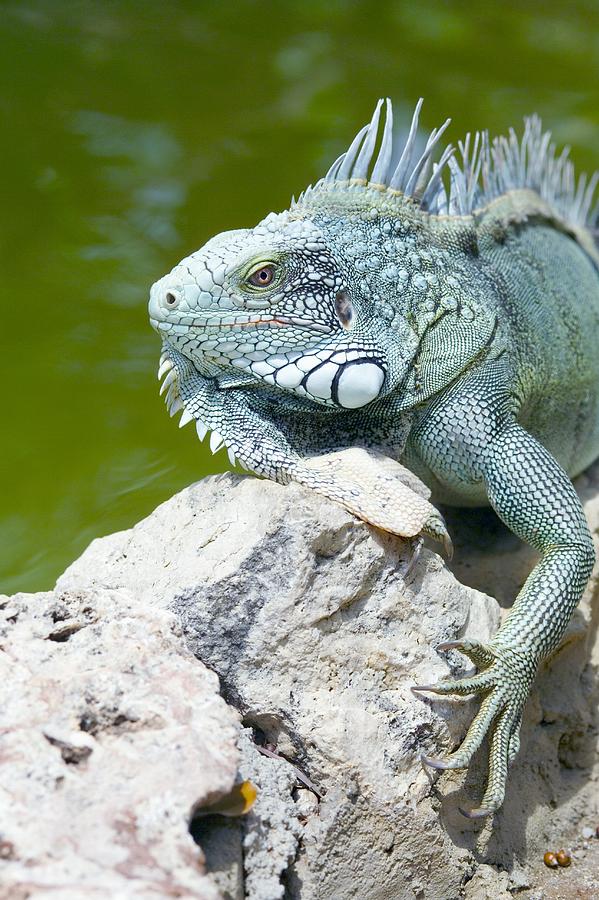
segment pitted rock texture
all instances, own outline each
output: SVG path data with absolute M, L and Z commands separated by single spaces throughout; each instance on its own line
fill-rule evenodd
M 161 607 L 176 614 L 192 652 L 219 675 L 223 693 L 268 752 L 263 763 L 295 767 L 296 777 L 264 780 L 263 810 L 272 799 L 276 810 L 269 833 L 269 813 L 243 821 L 247 896 L 259 900 L 274 898 L 469 898 L 504 897 L 525 889 L 523 871 L 549 847 L 563 844 L 580 823 L 597 813 L 596 624 L 589 612 L 594 583 L 561 648 L 541 673 L 527 708 L 520 754 L 513 767 L 505 805 L 493 822 L 470 822 L 456 809 L 480 798 L 485 747 L 467 774 L 429 775 L 420 764 L 420 753 L 443 754 L 457 745 L 472 715 L 474 702 L 416 699 L 409 685 L 430 682 L 466 668 L 457 653 L 441 654 L 433 649 L 441 642 L 465 635 L 485 640 L 496 628 L 502 611 L 494 600 L 457 582 L 439 557 L 425 549 L 417 559 L 416 545 L 382 534 L 351 517 L 345 510 L 294 484 L 287 487 L 234 475 L 205 479 L 169 500 L 133 529 L 95 541 L 59 581 L 58 590 L 127 591 L 143 607 Z M 492 586 L 506 576 L 514 584 L 526 575 L 526 555 L 502 553 L 503 532 L 497 530 L 497 554 L 492 541 L 483 559 Z M 597 476 L 591 473 L 582 484 L 592 525 L 599 519 Z M 467 546 L 456 563 L 471 583 L 486 586 L 470 566 Z
M 220 895 L 211 876 L 206 875 L 203 854 L 188 832 L 188 822 L 194 809 L 229 793 L 237 776 L 239 753 L 236 746 L 239 716 L 219 697 L 217 676 L 187 652 L 174 614 L 141 603 L 128 591 L 93 589 L 1 598 L 0 708 L 2 712 L 0 750 L 0 897 L 10 900 L 29 898 L 189 898 L 216 900 Z

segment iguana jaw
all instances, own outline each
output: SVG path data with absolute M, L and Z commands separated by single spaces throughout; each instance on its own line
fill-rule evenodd
M 297 329 L 301 329 L 327 334 L 332 332 L 331 328 L 320 322 L 299 317 L 279 315 L 275 317 L 270 314 L 261 315 L 255 314 L 241 314 L 205 317 L 188 317 L 185 321 L 186 328 L 193 328 L 199 335 L 218 336 L 223 329 L 233 333 L 238 331 L 246 336 L 248 331 L 260 331 L 292 326 Z M 151 308 L 150 325 L 163 337 L 172 331 L 171 339 L 176 340 L 177 330 L 167 317 L 157 315 L 156 311 Z
M 285 482 L 299 459 L 298 455 L 285 434 L 285 429 L 268 413 L 263 413 L 265 404 L 255 399 L 271 393 L 275 396 L 274 409 L 282 414 L 288 412 L 287 405 L 280 405 L 277 390 L 265 385 L 249 372 L 213 365 L 207 360 L 202 360 L 202 369 L 169 342 L 164 340 L 158 374 L 162 382 L 160 393 L 165 395 L 165 400 L 170 416 L 181 411 L 180 428 L 194 420 L 200 441 L 210 434 L 210 448 L 213 454 L 226 446 L 232 465 L 238 460 L 245 469 Z M 291 406 L 296 410 L 309 409 L 317 405 L 312 402 L 294 397 Z
M 200 366 L 165 339 L 162 348 L 158 376 L 162 383 L 160 389 L 171 417 L 181 412 L 180 428 L 194 420 L 200 441 L 210 434 L 210 448 L 214 453 L 226 446 L 232 465 L 238 459 L 242 466 L 253 472 L 282 481 L 288 481 L 301 458 L 328 450 L 338 450 L 355 443 L 355 433 L 361 430 L 352 423 L 361 410 L 341 411 L 338 407 L 321 404 L 295 393 L 286 393 L 284 403 L 279 389 L 258 379 L 250 372 L 212 364 L 209 360 L 201 359 Z M 372 420 L 379 433 L 389 436 L 389 445 L 400 451 L 405 439 L 404 428 L 398 429 L 396 422 L 381 424 L 374 410 Z M 313 429 L 313 422 L 317 419 L 320 427 Z M 352 434 L 346 435 L 344 422 Z M 368 445 L 368 436 L 364 434 L 364 442 Z
M 181 412 L 180 428 L 194 420 L 201 441 L 211 431 L 210 446 L 213 453 L 225 446 L 246 469 L 282 482 L 289 481 L 302 458 L 342 449 L 359 443 L 398 458 L 406 441 L 409 428 L 409 414 L 398 412 L 398 398 L 394 396 L 383 397 L 369 405 L 366 420 L 362 409 L 345 410 L 320 404 L 292 393 L 286 393 L 283 402 L 279 388 L 265 384 L 246 372 L 203 364 L 201 369 L 168 342 L 164 340 L 158 373 L 162 383 L 161 390 L 171 417 Z

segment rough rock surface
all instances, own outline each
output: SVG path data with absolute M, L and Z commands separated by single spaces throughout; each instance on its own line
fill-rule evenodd
M 2 598 L 0 781 L 0 898 L 173 897 L 269 900 L 442 898 L 573 897 L 596 896 L 595 848 L 579 840 L 581 825 L 598 824 L 599 768 L 597 752 L 597 614 L 591 615 L 592 584 L 562 648 L 542 671 L 526 713 L 521 752 L 511 775 L 506 804 L 492 822 L 476 823 L 461 818 L 456 806 L 479 796 L 484 752 L 467 774 L 430 775 L 420 766 L 419 753 L 449 751 L 462 736 L 475 703 L 416 699 L 409 685 L 460 671 L 460 657 L 435 652 L 437 643 L 466 634 L 484 639 L 497 628 L 501 607 L 474 587 L 493 590 L 503 606 L 526 577 L 532 558 L 485 512 L 451 514 L 450 525 L 458 550 L 453 568 L 462 586 L 437 555 L 372 529 L 308 490 L 230 475 L 205 480 L 174 497 L 131 530 L 97 540 L 61 578 L 54 592 Z M 210 814 L 210 804 L 227 797 L 240 779 L 250 779 L 258 789 L 257 803 L 243 819 Z M 578 480 L 592 529 L 599 530 L 599 469 Z M 543 851 L 575 844 L 574 865 L 557 873 L 541 868 Z
M 423 700 L 411 696 L 410 684 L 430 681 L 460 670 L 464 662 L 454 653 L 438 654 L 436 644 L 466 634 L 484 639 L 496 629 L 501 611 L 496 601 L 457 582 L 438 556 L 426 550 L 415 559 L 415 545 L 381 534 L 308 490 L 230 475 L 205 480 L 174 497 L 131 530 L 95 541 L 59 581 L 57 591 L 128 592 L 140 609 L 176 613 L 192 652 L 219 675 L 224 697 L 240 711 L 247 730 L 241 775 L 253 779 L 261 790 L 255 808 L 243 822 L 245 894 L 253 898 L 394 898 L 500 898 L 535 887 L 529 874 L 546 848 L 562 845 L 585 822 L 597 815 L 597 728 L 592 716 L 597 704 L 597 624 L 589 613 L 593 584 L 563 646 L 541 673 L 526 712 L 521 752 L 513 768 L 505 805 L 493 822 L 469 822 L 456 809 L 480 796 L 484 751 L 466 776 L 456 772 L 431 777 L 420 765 L 418 754 L 447 752 L 460 741 L 475 702 Z M 457 568 L 463 581 L 510 595 L 524 578 L 531 560 L 486 518 L 470 520 L 489 530 L 487 554 L 470 554 L 467 526 L 457 531 Z M 592 526 L 599 524 L 598 472 L 580 482 Z M 221 850 L 241 839 L 239 827 L 220 840 Z M 242 896 L 239 884 L 223 889 L 228 897 Z M 217 853 L 211 870 L 227 868 Z M 234 883 L 221 871 L 221 885 Z
M 186 650 L 174 614 L 139 602 L 128 591 L 99 590 L 2 597 L 0 672 L 0 706 L 2 713 L 0 749 L 0 897 L 10 900 L 29 898 L 194 898 L 216 900 L 220 895 L 205 869 L 202 853 L 189 834 L 188 823 L 192 810 L 229 793 L 237 775 L 239 755 L 236 745 L 239 718 L 218 693 L 218 678 Z

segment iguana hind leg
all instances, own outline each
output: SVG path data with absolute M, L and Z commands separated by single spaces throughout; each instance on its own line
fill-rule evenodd
M 445 761 L 424 756 L 424 762 L 436 768 L 459 768 L 466 767 L 485 736 L 489 735 L 489 773 L 486 789 L 479 807 L 464 814 L 470 817 L 485 816 L 497 810 L 503 801 L 508 767 L 519 749 L 519 730 L 525 704 L 539 664 L 557 648 L 589 577 L 594 559 L 593 544 L 580 502 L 569 478 L 550 454 L 530 435 L 515 422 L 507 422 L 497 430 L 484 451 L 481 468 L 490 503 L 512 531 L 541 552 L 541 559 L 528 578 L 501 628 L 486 646 L 470 640 L 441 645 L 441 649 L 460 649 L 478 666 L 479 672 L 471 676 L 418 687 L 415 691 L 430 691 L 444 695 L 482 695 L 482 704 L 461 745 Z

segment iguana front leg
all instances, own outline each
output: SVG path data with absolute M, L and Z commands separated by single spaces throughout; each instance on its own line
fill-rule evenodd
M 471 817 L 485 816 L 497 810 L 503 802 L 508 766 L 518 749 L 520 725 L 524 706 L 539 664 L 557 647 L 563 636 L 573 611 L 581 598 L 594 562 L 593 544 L 580 502 L 568 477 L 552 456 L 519 425 L 509 422 L 498 429 L 481 455 L 481 468 L 490 503 L 511 530 L 541 552 L 541 559 L 528 578 L 503 625 L 489 644 L 485 646 L 472 642 L 454 642 L 441 646 L 458 648 L 478 666 L 480 672 L 473 676 L 417 688 L 443 694 L 482 694 L 483 702 L 461 746 L 445 760 L 424 758 L 428 764 L 442 769 L 466 767 L 488 732 L 490 739 L 489 779 L 480 807 L 465 814 Z
M 182 410 L 181 426 L 194 420 L 201 440 L 211 431 L 211 447 L 217 448 L 224 443 L 231 453 L 232 463 L 237 459 L 248 469 L 282 483 L 296 481 L 337 502 L 368 523 L 391 533 L 411 538 L 424 534 L 443 543 L 446 554 L 451 557 L 452 547 L 442 516 L 428 501 L 430 490 L 414 475 L 394 459 L 372 449 L 352 447 L 342 428 L 333 426 L 321 436 L 323 447 L 314 442 L 310 453 L 305 451 L 313 424 L 302 427 L 299 416 L 279 417 L 278 421 L 265 409 L 264 388 L 244 384 L 244 373 L 235 372 L 211 377 L 200 374 L 192 363 L 178 351 L 165 346 L 158 377 L 164 377 L 161 393 L 166 392 L 166 401 L 172 414 Z M 331 443 L 326 450 L 327 433 Z M 398 424 L 398 435 L 405 430 Z

